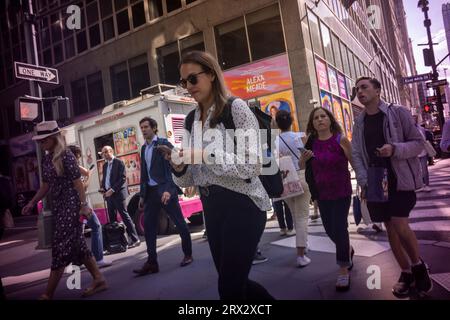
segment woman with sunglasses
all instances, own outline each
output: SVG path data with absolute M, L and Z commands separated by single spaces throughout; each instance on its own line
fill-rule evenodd
M 271 206 L 269 198 L 259 178 L 262 166 L 259 160 L 252 164 L 248 159 L 257 159 L 258 145 L 247 143 L 244 147 L 246 158 L 218 147 L 208 155 L 206 147 L 210 142 L 202 141 L 202 150 L 194 150 L 194 136 L 203 136 L 208 130 L 214 130 L 216 136 L 226 137 L 226 129 L 220 118 L 226 107 L 230 109 L 236 129 L 253 130 L 257 135 L 259 127 L 255 116 L 243 100 L 236 98 L 231 104 L 227 104 L 228 94 L 219 64 L 210 54 L 198 51 L 192 51 L 183 56 L 180 66 L 181 84 L 198 103 L 188 144 L 191 149 L 179 152 L 178 156 L 189 160 L 182 162 L 171 160 L 176 183 L 181 187 L 199 186 L 205 217 L 205 222 L 211 253 L 219 276 L 218 283 L 220 299 L 225 300 L 235 299 L 272 300 L 273 298 L 264 287 L 248 278 L 253 259 L 266 222 L 266 212 Z M 202 161 L 193 164 L 192 157 L 197 154 L 201 154 Z M 239 139 L 234 139 L 237 144 Z
M 107 284 L 86 244 L 82 230 L 82 226 L 79 219 L 80 214 L 87 216 L 91 214 L 91 210 L 87 205 L 85 192 L 76 158 L 70 150 L 66 147 L 65 140 L 61 133 L 56 121 L 45 121 L 37 124 L 37 134 L 32 138 L 38 142 L 41 148 L 46 152 L 42 160 L 42 185 L 34 197 L 22 210 L 22 214 L 28 215 L 37 202 L 49 193 L 51 197 L 50 203 L 54 220 L 52 234 L 52 257 L 51 270 L 46 291 L 39 299 L 48 300 L 53 298 L 54 293 L 66 267 L 70 264 L 79 265 L 84 264 L 93 278 L 93 284 L 83 292 L 83 298 L 107 289 Z

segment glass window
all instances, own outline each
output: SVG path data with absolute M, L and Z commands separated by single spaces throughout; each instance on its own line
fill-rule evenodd
M 75 116 L 83 114 L 88 112 L 88 102 L 87 98 L 86 89 L 85 79 L 84 78 L 71 82 L 71 89 L 72 97 L 73 111 Z
M 88 25 L 91 25 L 97 22 L 99 18 L 97 2 L 92 2 L 86 6 L 86 10 L 87 20 Z
M 132 7 L 133 27 L 136 28 L 146 23 L 145 12 L 144 8 L 144 4 L 145 3 L 141 2 Z
M 80 53 L 85 51 L 86 49 L 87 51 L 87 44 L 86 31 L 84 30 L 76 34 L 77 44 L 77 52 Z
M 140 95 L 140 90 L 146 88 L 150 86 L 149 70 L 148 69 L 147 55 L 144 54 L 129 60 L 130 75 L 131 85 L 132 97 L 136 97 Z
M 122 62 L 111 67 L 110 71 L 111 75 L 111 81 L 113 100 L 114 102 L 122 100 L 126 100 L 130 98 L 129 80 L 128 75 L 127 64 L 126 62 Z
M 335 64 L 334 59 L 332 46 L 331 41 L 330 32 L 328 27 L 322 23 L 321 22 L 320 26 L 322 37 L 323 45 L 324 49 L 325 59 L 333 64 Z
M 156 49 L 159 73 L 160 82 L 166 84 L 171 84 L 173 85 L 178 84 L 180 77 L 179 73 L 178 66 L 180 59 L 177 42 L 175 42 L 162 47 Z
M 49 66 L 53 65 L 52 60 L 52 54 L 50 49 L 48 49 L 43 52 L 43 61 L 45 66 Z
M 171 1 L 166 1 L 167 10 L 168 14 L 170 12 L 178 9 L 181 8 L 182 4 L 181 5 L 181 0 L 169 0 Z
M 96 46 L 100 44 L 101 40 L 100 38 L 100 34 L 99 25 L 97 24 L 89 28 L 90 46 L 91 48 Z
M 257 60 L 284 52 L 285 52 L 285 46 L 281 20 L 279 13 L 278 4 L 274 5 L 247 15 L 246 20 L 249 40 L 252 57 L 252 60 Z
M 350 76 L 353 78 L 355 78 L 356 73 L 354 59 L 353 54 L 349 49 L 348 51 L 348 55 L 350 71 Z
M 105 104 L 104 97 L 102 75 L 100 71 L 93 74 L 87 76 L 87 83 L 88 93 L 89 107 L 90 111 L 91 111 L 103 108 Z
M 43 48 L 46 48 L 50 46 L 50 32 L 48 28 L 46 28 L 42 30 L 41 35 L 41 41 Z M 9 42 L 10 41 L 6 42 L 4 42 L 6 47 L 8 48 Z M 5 37 L 3 37 L 4 41 L 5 41 Z
M 65 40 L 65 58 L 67 59 L 73 57 L 75 54 L 74 38 L 72 37 Z
M 121 9 L 125 8 L 128 4 L 128 1 L 126 0 L 116 0 L 114 1 L 115 5 L 115 10 L 118 11 Z
M 310 31 L 313 49 L 315 53 L 319 54 L 322 57 L 324 57 L 321 41 L 318 18 L 311 12 L 308 9 L 308 16 Z
M 198 0 L 186 0 L 186 5 L 188 5 Z
M 249 62 L 250 60 L 246 35 L 244 24 L 244 17 L 238 18 L 215 27 L 215 32 L 217 48 L 218 59 L 222 69 L 227 69 Z
M 340 51 L 340 46 L 339 41 L 337 37 L 333 32 L 331 35 L 331 37 L 333 50 L 334 60 L 335 65 L 338 69 L 342 71 L 342 61 Z
M 119 12 L 116 16 L 118 32 L 119 35 L 126 32 L 130 30 L 129 19 L 128 14 L 128 10 L 123 10 L 125 11 Z
M 340 47 L 342 56 L 343 68 L 344 72 L 348 75 L 350 75 L 350 69 L 348 57 L 347 47 L 342 43 L 340 43 Z
M 185 52 L 196 50 L 201 51 L 205 51 L 205 48 L 203 38 L 203 33 L 201 32 L 199 33 L 198 33 L 182 39 L 179 41 L 180 47 L 181 55 L 182 57 Z
M 112 14 L 112 1 L 110 0 L 100 0 L 100 9 L 102 18 L 106 17 Z
M 162 1 L 164 0 L 149 0 L 148 3 L 149 10 L 150 16 L 150 20 L 152 20 L 159 17 L 163 15 L 163 8 Z
M 54 58 L 55 62 L 55 64 L 57 64 L 63 61 L 63 52 L 62 43 L 58 43 L 60 44 L 55 45 L 53 49 Z
M 103 33 L 104 41 L 110 40 L 110 39 L 114 38 L 115 35 L 113 18 L 112 17 L 103 21 Z

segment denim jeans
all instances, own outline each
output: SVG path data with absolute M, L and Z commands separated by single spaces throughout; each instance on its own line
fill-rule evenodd
M 336 256 L 337 264 L 341 267 L 348 267 L 351 265 L 350 258 L 350 243 L 348 229 L 348 222 L 347 220 L 351 201 L 351 197 L 346 197 L 335 200 L 318 200 L 318 203 L 322 221 L 326 232 L 329 237 L 336 245 Z
M 101 225 L 96 214 L 94 212 L 90 218 L 89 218 L 87 222 L 87 226 L 91 229 L 91 249 L 94 256 L 97 262 L 103 260 L 103 247 L 102 230 Z

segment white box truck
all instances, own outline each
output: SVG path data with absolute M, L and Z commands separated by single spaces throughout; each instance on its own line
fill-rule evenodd
M 135 99 L 112 104 L 104 108 L 101 114 L 73 124 L 64 128 L 67 145 L 77 144 L 82 149 L 82 165 L 87 168 L 95 166 L 87 192 L 88 197 L 102 224 L 107 222 L 105 206 L 103 196 L 99 192 L 103 166 L 104 161 L 100 153 L 103 146 L 108 145 L 114 149 L 114 155 L 125 163 L 127 181 L 130 195 L 127 199 L 127 205 L 128 211 L 136 225 L 138 233 L 144 234 L 143 211 L 138 209 L 140 182 L 140 168 L 141 164 L 140 153 L 141 147 L 145 142 L 139 128 L 139 121 L 148 115 L 158 122 L 158 136 L 165 137 L 175 146 L 181 147 L 182 132 L 184 119 L 188 112 L 194 109 L 196 104 L 192 98 L 178 93 L 174 86 L 158 85 L 145 91 L 153 91 L 153 94 L 146 93 Z M 202 207 L 199 197 L 187 198 L 183 196 L 178 197 L 184 218 L 196 224 L 202 223 Z M 174 227 L 168 216 L 161 210 L 158 230 L 159 234 L 166 234 Z

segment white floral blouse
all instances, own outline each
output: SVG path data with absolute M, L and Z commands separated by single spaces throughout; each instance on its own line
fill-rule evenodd
M 255 158 L 259 154 L 258 143 L 255 144 L 245 143 L 244 154 L 247 156 L 243 159 L 235 154 L 230 152 L 226 152 L 225 144 L 222 149 L 214 149 L 214 159 L 220 158 L 224 159 L 223 163 L 205 164 L 193 164 L 189 165 L 184 175 L 180 177 L 173 176 L 175 183 L 180 187 L 217 185 L 233 191 L 247 195 L 250 197 L 261 211 L 266 211 L 271 209 L 271 203 L 267 193 L 258 177 L 260 175 L 262 167 L 260 159 L 254 164 L 249 164 L 249 159 Z M 231 112 L 236 129 L 242 129 L 246 130 L 251 129 L 258 130 L 259 128 L 256 118 L 250 109 L 244 101 L 240 99 L 235 99 L 232 104 Z M 195 131 L 200 129 L 193 124 L 189 142 L 190 147 L 194 147 L 194 141 L 193 137 L 199 136 L 203 136 L 210 127 L 210 120 L 215 107 L 214 105 L 209 108 L 206 120 L 203 126 L 201 135 Z M 222 122 L 214 128 L 219 130 L 224 138 L 226 135 L 226 130 Z M 194 121 L 200 121 L 200 110 L 198 106 L 195 112 Z M 202 147 L 205 148 L 211 143 L 202 138 Z M 247 183 L 245 179 L 252 179 Z

